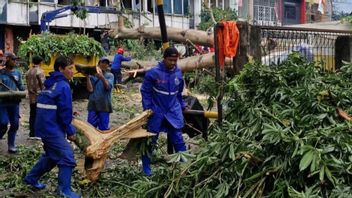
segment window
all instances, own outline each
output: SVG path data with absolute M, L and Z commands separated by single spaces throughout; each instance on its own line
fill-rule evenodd
M 184 0 L 183 13 L 184 15 L 188 15 L 189 13 L 189 7 L 188 0 Z
M 105 0 L 100 0 L 99 2 L 101 3 L 99 5 L 103 7 L 106 7 L 107 5 L 107 1 Z
M 143 10 L 143 6 L 141 0 L 135 0 L 135 4 L 134 9 L 137 10 Z
M 285 18 L 288 19 L 296 20 L 297 17 L 296 8 L 295 6 L 287 5 L 285 5 Z
M 172 13 L 177 14 L 182 14 L 182 2 L 179 1 L 181 0 L 173 0 L 173 2 L 174 12 Z
M 222 9 L 223 7 L 223 0 L 218 0 L 218 6 L 217 7 Z
M 163 3 L 164 14 L 165 13 L 172 13 L 171 6 L 171 0 L 164 0 Z
M 148 0 L 147 3 L 147 8 L 148 12 L 153 13 L 153 4 L 154 0 Z M 155 10 L 157 10 L 156 8 Z
M 216 0 L 211 0 L 211 2 L 209 3 L 211 3 L 210 7 L 213 8 L 217 7 L 216 6 Z
M 58 0 L 58 4 L 61 5 L 70 5 L 71 4 L 70 0 Z
M 128 9 L 132 9 L 132 1 L 128 0 L 123 0 L 121 1 L 122 7 L 123 8 Z
M 163 7 L 164 13 L 169 14 L 174 13 L 172 14 L 181 15 L 188 15 L 189 11 L 189 0 L 163 0 Z M 147 0 L 147 10 L 152 13 L 153 11 L 153 1 L 155 0 Z M 157 5 L 155 1 L 155 11 L 157 14 Z M 172 4 L 173 2 L 173 10 L 172 7 L 171 2 Z M 138 0 L 134 0 L 137 2 L 138 2 Z M 183 6 L 182 4 L 183 2 Z
M 253 13 L 254 11 L 254 17 L 255 21 L 259 22 L 274 22 L 277 20 L 276 17 L 276 13 L 275 8 L 276 4 L 275 0 L 254 0 L 254 8 Z

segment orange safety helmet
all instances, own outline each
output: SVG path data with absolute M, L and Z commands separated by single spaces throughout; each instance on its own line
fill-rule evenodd
M 122 48 L 118 48 L 117 53 L 122 54 L 124 53 L 124 49 Z

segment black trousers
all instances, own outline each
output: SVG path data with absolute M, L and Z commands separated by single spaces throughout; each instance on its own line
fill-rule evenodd
M 121 69 L 116 69 L 118 70 L 112 69 L 111 68 L 111 72 L 114 76 L 114 87 L 118 86 L 117 85 L 117 84 L 121 84 L 122 80 L 122 76 Z
M 30 110 L 29 125 L 30 131 L 29 136 L 32 137 L 36 137 L 35 133 L 34 124 L 35 126 L 36 111 L 37 107 L 35 106 L 37 105 L 35 102 L 34 104 L 30 104 Z

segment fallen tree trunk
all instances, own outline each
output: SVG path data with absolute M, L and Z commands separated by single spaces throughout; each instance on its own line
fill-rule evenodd
M 178 63 L 179 68 L 184 72 L 188 72 L 193 71 L 197 69 L 208 68 L 215 67 L 215 62 L 214 53 L 207 53 L 209 54 L 204 54 L 202 55 L 189 57 L 182 59 L 179 60 Z M 138 61 L 122 62 L 122 66 L 126 68 L 133 69 L 129 71 L 124 72 L 128 74 L 138 73 L 142 73 L 157 65 L 159 63 L 156 61 L 140 61 L 136 60 Z M 230 66 L 232 65 L 232 59 L 228 58 L 226 58 L 225 63 L 225 65 Z
M 240 32 L 240 40 L 238 52 L 235 61 L 233 71 L 237 75 L 241 69 L 248 61 L 249 57 L 260 60 L 261 56 L 261 48 L 259 47 L 261 36 L 261 28 L 254 26 L 252 26 L 245 22 L 237 22 L 237 26 Z M 185 30 L 167 27 L 169 40 L 176 42 L 198 44 L 213 47 L 214 34 L 209 34 L 205 31 L 193 30 Z M 161 40 L 161 35 L 159 27 L 141 27 L 134 29 L 129 29 L 124 26 L 123 17 L 119 17 L 117 28 L 110 32 L 110 36 L 125 39 L 139 39 L 143 38 Z M 180 68 L 188 68 L 183 71 L 190 71 L 193 69 L 188 69 L 189 67 L 193 68 L 205 68 L 215 66 L 215 61 L 208 57 L 214 55 L 211 53 L 200 56 L 206 56 L 205 58 L 193 57 L 189 57 L 179 61 Z M 149 68 L 157 64 L 157 62 L 151 62 L 137 61 L 132 63 L 133 67 L 140 69 L 136 71 L 132 71 L 132 73 L 143 73 Z M 202 64 L 196 65 L 200 63 L 199 59 L 203 59 Z M 127 68 L 130 64 L 123 63 Z M 228 60 L 225 65 L 231 65 Z
M 91 182 L 95 182 L 104 166 L 106 158 L 114 143 L 115 143 L 122 139 L 138 138 L 145 137 L 153 136 L 154 134 L 150 133 L 145 130 L 141 128 L 147 122 L 147 118 L 153 113 L 149 110 L 142 113 L 142 114 L 131 120 L 127 123 L 117 128 L 106 131 L 101 131 L 93 127 L 93 126 L 86 122 L 78 119 L 74 119 L 72 123 L 77 129 L 77 139 L 75 142 L 78 147 L 83 151 L 86 157 L 85 168 L 86 174 L 86 178 L 90 180 Z
M 0 92 L 0 99 L 12 100 L 25 98 L 26 96 L 26 91 L 7 91 L 5 92 Z
M 211 47 L 213 44 L 213 34 L 208 34 L 207 32 L 198 30 L 190 29 L 185 30 L 177 28 L 167 27 L 168 39 L 176 42 L 185 43 L 189 41 L 193 43 Z M 143 26 L 133 29 L 125 28 L 122 16 L 119 16 L 117 28 L 109 34 L 112 37 L 122 39 L 135 39 L 146 38 L 150 39 L 161 40 L 161 35 L 159 27 L 143 27 Z

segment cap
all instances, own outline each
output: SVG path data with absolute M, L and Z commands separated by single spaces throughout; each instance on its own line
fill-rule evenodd
M 163 56 L 164 58 L 169 57 L 179 57 L 179 54 L 176 48 L 172 47 L 169 47 L 165 49 Z
M 104 56 L 105 57 L 101 57 L 99 61 L 99 62 L 104 61 L 108 61 L 108 63 L 110 63 L 110 59 L 109 61 L 108 57 Z
M 20 58 L 18 57 L 14 54 L 15 53 L 10 52 L 5 52 L 4 56 L 6 57 L 10 57 L 11 59 L 16 60 Z

